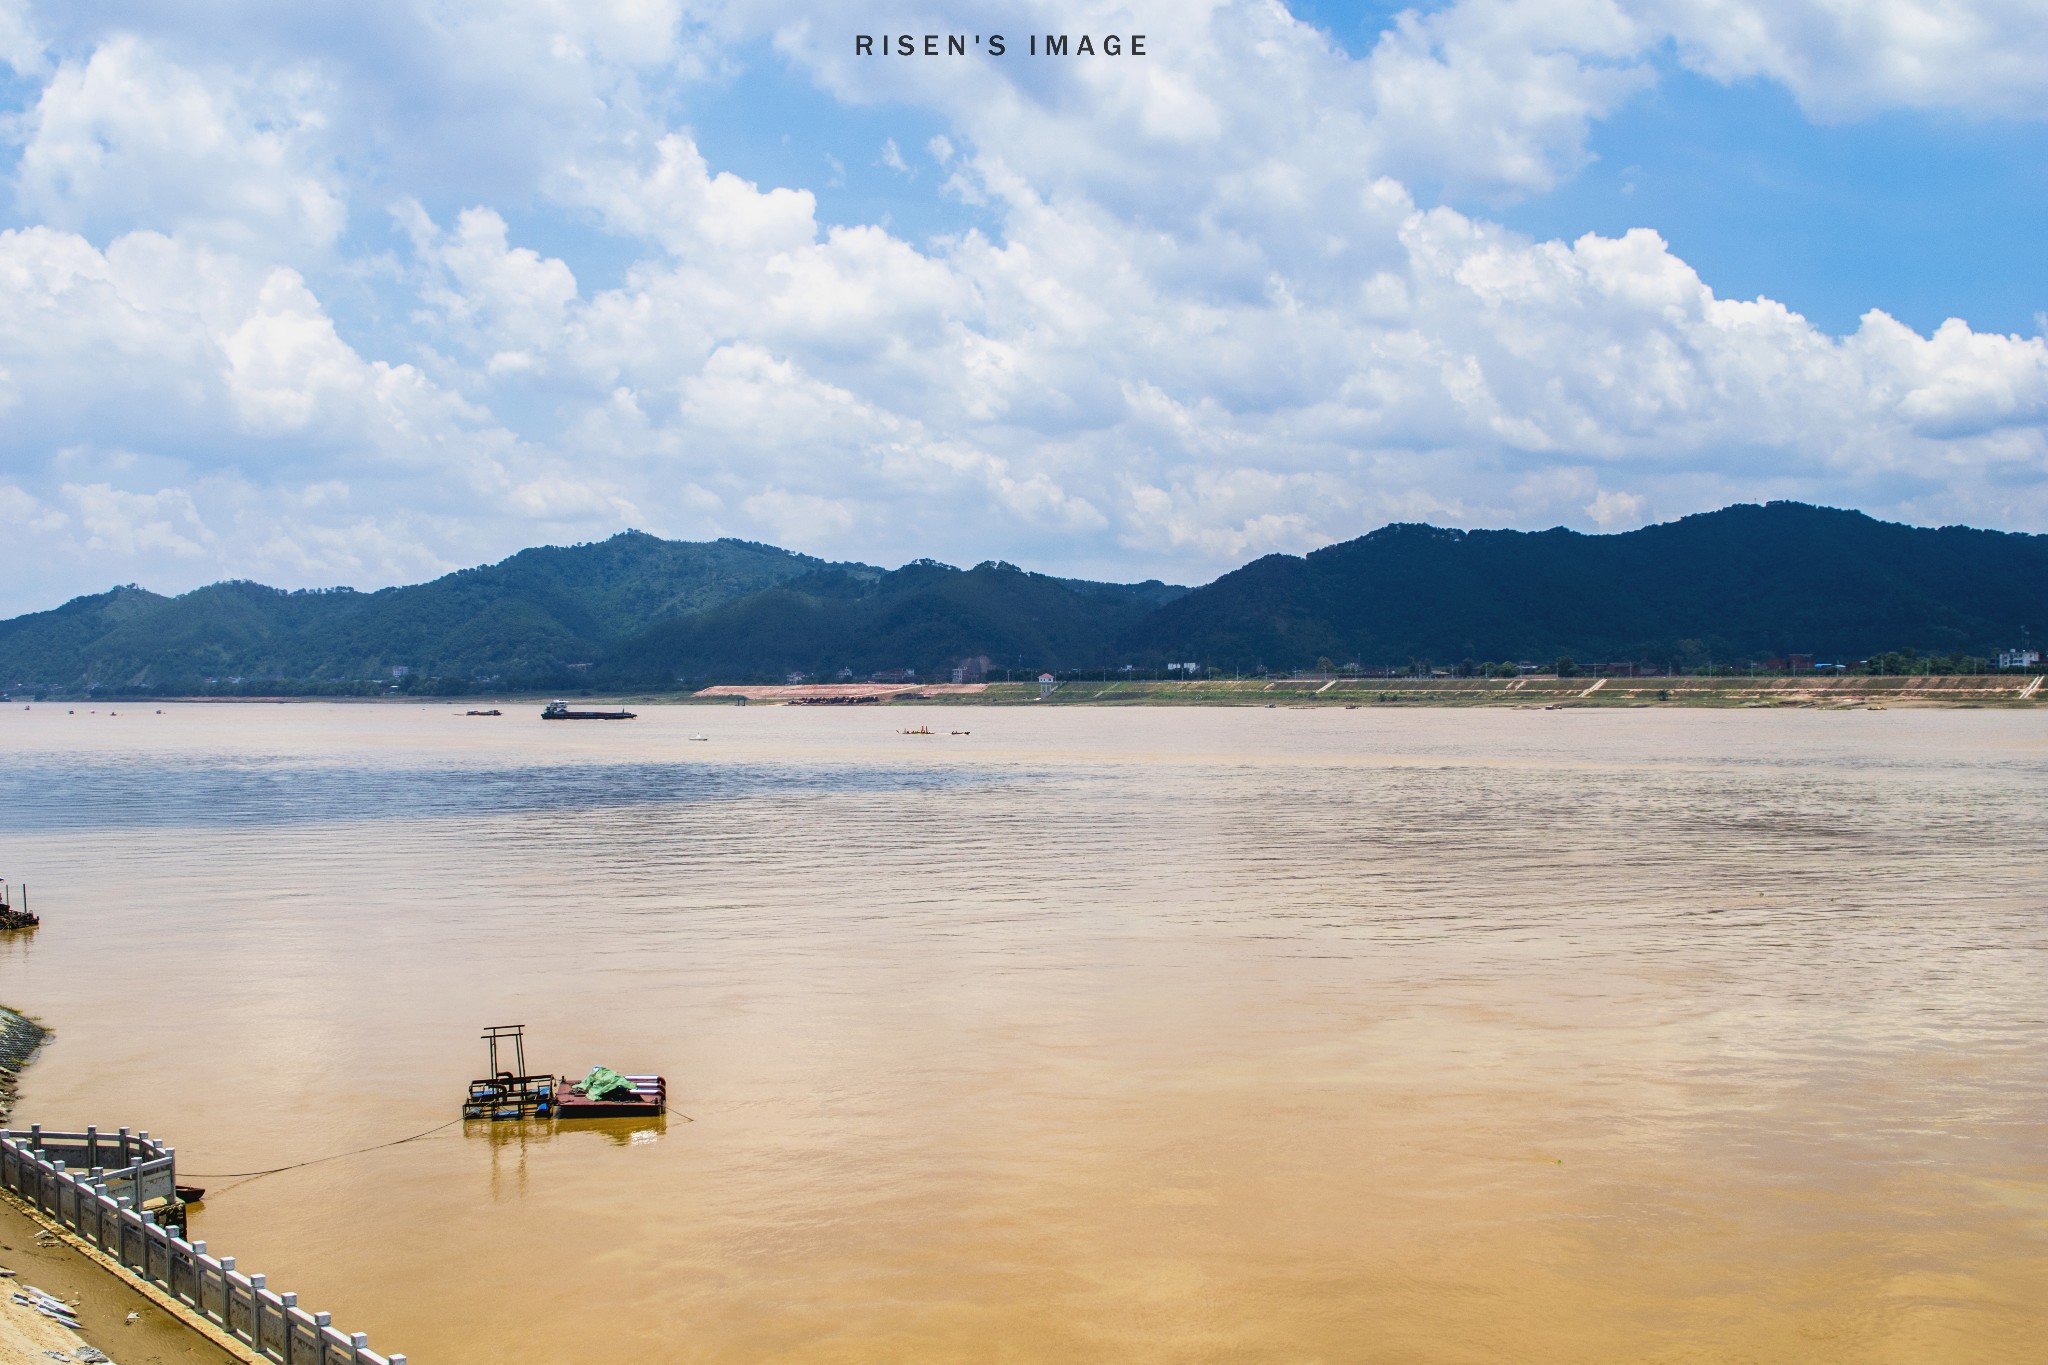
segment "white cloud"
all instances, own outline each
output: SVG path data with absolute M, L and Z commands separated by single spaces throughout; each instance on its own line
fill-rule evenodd
M 1894 107 L 1953 109 L 1980 115 L 2040 118 L 2048 114 L 2048 9 L 2032 0 L 1639 0 L 1634 7 L 1646 22 L 1675 40 L 1686 63 L 1722 81 L 1761 77 L 1786 84 L 1809 110 L 1825 117 L 1844 119 Z
M 181 558 L 200 558 L 217 536 L 204 522 L 190 495 L 176 488 L 149 493 L 126 492 L 105 484 L 65 485 L 61 491 L 71 519 L 82 529 L 85 549 L 121 558 L 133 558 L 159 550 Z
M 320 146 L 325 126 L 318 79 L 303 65 L 262 80 L 202 75 L 173 63 L 133 36 L 119 35 L 98 46 L 85 62 L 63 62 L 51 76 L 29 116 L 17 174 L 19 201 L 28 212 L 51 224 L 107 234 L 146 224 L 209 241 L 268 252 L 293 243 L 325 248 L 340 234 L 346 219 L 345 198 Z
M 843 557 L 1017 558 L 1075 571 L 1202 577 L 1268 550 L 1304 550 L 1392 519 L 1623 527 L 1740 497 L 1803 496 L 1940 520 L 2048 523 L 2048 343 L 1948 324 L 1925 336 L 1877 311 L 1833 338 L 1775 301 L 1723 299 L 1652 230 L 1534 242 L 1470 212 L 1419 207 L 1408 182 L 1491 196 L 1538 191 L 1583 164 L 1587 134 L 1677 57 L 1719 77 L 1780 79 L 1824 113 L 1878 98 L 1993 112 L 2028 90 L 2025 63 L 1985 51 L 1992 93 L 1971 95 L 1952 71 L 1970 47 L 2038 51 L 2027 12 L 1984 2 L 1944 12 L 1879 0 L 1864 15 L 1818 0 L 1762 8 L 1732 0 L 1474 0 L 1401 17 L 1359 60 L 1263 0 L 1080 5 L 1000 0 L 979 26 L 1152 33 L 1145 61 L 859 62 L 812 5 L 514 4 L 495 20 L 386 0 L 350 13 L 356 43 L 300 52 L 275 12 L 233 4 L 243 23 L 215 44 L 159 15 L 131 34 L 76 39 L 77 18 L 39 10 L 17 27 L 58 37 L 21 135 L 20 206 L 37 222 L 0 235 L 0 523 L 38 548 L 24 606 L 112 575 L 181 584 L 230 573 L 381 582 L 632 523 L 676 535 L 749 535 Z M 945 127 L 921 143 L 981 227 L 918 242 L 879 224 L 830 225 L 807 187 L 756 182 L 712 164 L 682 112 L 760 35 L 845 100 L 916 106 Z M 393 209 L 406 246 L 372 252 L 341 233 L 349 205 Z M 861 26 L 926 32 L 933 16 L 888 3 Z M 606 252 L 573 249 L 596 223 Z
M 46 57 L 45 49 L 32 16 L 30 0 L 0 0 L 0 63 L 20 75 L 37 75 L 44 69 Z

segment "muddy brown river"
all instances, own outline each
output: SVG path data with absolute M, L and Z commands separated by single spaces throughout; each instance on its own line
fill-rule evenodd
M 2040 1360 L 2048 1315 L 2048 719 L 1992 710 L 1851 712 L 647 707 L 629 724 L 541 723 L 536 704 L 469 719 L 451 705 L 15 705 L 0 711 L 0 876 L 28 883 L 44 928 L 0 938 L 0 1000 L 41 1016 L 57 1036 L 25 1078 L 17 1123 L 145 1127 L 177 1144 L 182 1178 L 211 1188 L 192 1232 L 416 1365 L 546 1362 L 1971 1362 Z M 524 1023 L 535 1067 L 663 1072 L 673 1101 L 666 1120 L 451 1125 L 489 1024 Z M 236 1176 L 423 1134 L 420 1139 L 252 1179 Z

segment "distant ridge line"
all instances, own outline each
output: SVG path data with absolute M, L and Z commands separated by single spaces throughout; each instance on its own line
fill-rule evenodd
M 1022 671 L 1163 670 L 1170 663 L 1242 673 L 1353 665 L 1445 668 L 1557 659 L 1697 669 L 1789 658 L 1848 665 L 1890 651 L 1915 651 L 1911 666 L 1946 672 L 1977 665 L 2048 630 L 2048 535 L 1881 522 L 1858 512 L 1781 501 L 1738 505 L 1624 532 L 1464 530 L 1401 522 L 1301 555 L 1268 554 L 1194 589 L 1159 582 L 1111 583 L 1056 577 L 991 560 L 963 569 L 921 558 L 894 570 L 818 558 L 747 540 L 669 541 L 635 529 L 584 545 L 537 547 L 419 584 L 362 592 L 346 588 L 287 591 L 233 579 L 168 598 L 131 584 L 0 622 L 0 689 L 237 695 L 237 689 L 316 695 L 697 686 L 723 682 L 858 681 L 880 674 L 940 683 Z

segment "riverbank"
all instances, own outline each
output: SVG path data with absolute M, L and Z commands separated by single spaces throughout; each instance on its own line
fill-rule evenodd
M 1475 707 L 1806 707 L 1848 709 L 1875 706 L 2031 706 L 2048 704 L 2048 694 L 2039 675 L 1972 675 L 1968 676 L 1698 677 L 1602 678 L 1535 676 L 1507 679 L 1321 677 L 1125 681 L 1071 677 L 1051 684 L 1004 682 L 974 686 L 894 684 L 723 685 L 704 689 L 685 699 L 695 704 L 782 703 L 813 705 L 902 703 L 976 705 Z
M 120 1365 L 238 1365 L 258 1358 L 228 1349 L 190 1319 L 189 1310 L 144 1287 L 92 1251 L 82 1241 L 5 1190 L 0 1190 L 0 1269 L 5 1269 L 8 1293 L 0 1294 L 0 1365 L 42 1365 L 57 1351 L 74 1360 L 81 1345 L 94 1348 Z M 51 1035 L 41 1024 L 11 1009 L 0 1006 L 0 1121 L 5 1121 L 14 1104 L 19 1076 Z M 79 1324 L 77 1331 L 11 1297 L 31 1286 L 69 1306 Z
M 49 1036 L 49 1032 L 39 1024 L 11 1009 L 0 1007 L 0 1124 L 9 1117 L 16 1098 L 19 1076 Z
M 189 1311 L 145 1290 L 131 1278 L 96 1259 L 76 1237 L 45 1221 L 12 1195 L 0 1191 L 0 1265 L 13 1273 L 9 1287 L 33 1286 L 69 1305 L 81 1326 L 75 1331 L 0 1295 L 0 1362 L 47 1365 L 50 1350 L 65 1351 L 72 1359 L 81 1343 L 93 1347 L 120 1365 L 245 1365 L 260 1358 L 242 1351 L 232 1351 L 188 1319 Z
M 857 705 L 911 702 L 948 705 L 1343 706 L 1701 707 L 2048 706 L 2048 678 L 2036 673 L 1932 676 L 1764 676 L 1560 677 L 1540 675 L 1508 679 L 1320 676 L 1129 680 L 1070 676 L 1053 682 L 1048 695 L 1036 680 L 975 683 L 883 683 L 721 684 L 685 692 L 617 690 L 577 694 L 575 704 L 593 706 L 732 705 L 744 700 L 768 704 Z M 369 697 L 280 696 L 53 699 L 24 705 L 115 712 L 122 707 L 312 703 L 378 706 L 398 705 L 535 709 L 553 698 L 539 694 L 480 693 L 466 696 L 429 697 L 409 694 Z

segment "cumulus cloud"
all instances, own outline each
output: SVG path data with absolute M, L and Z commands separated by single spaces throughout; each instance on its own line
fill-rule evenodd
M 2048 519 L 2048 343 L 1948 323 L 1926 336 L 1878 311 L 1834 337 L 1772 299 L 1725 299 L 1653 230 L 1535 241 L 1488 220 L 1486 200 L 1542 191 L 1584 163 L 1587 133 L 1678 60 L 1722 79 L 1780 79 L 1827 117 L 1883 103 L 2025 113 L 2041 26 L 2017 6 L 1883 0 L 1856 13 L 1822 0 L 1476 0 L 1400 15 L 1355 59 L 1271 0 L 1065 4 L 998 0 L 975 20 L 985 30 L 1152 33 L 1144 62 L 856 61 L 841 17 L 806 4 L 512 4 L 489 25 L 437 7 L 374 0 L 335 20 L 350 37 L 311 48 L 276 8 L 237 3 L 218 41 L 155 9 L 99 33 L 71 10 L 0 9 L 0 58 L 36 75 L 18 121 L 17 226 L 0 237 L 0 525 L 37 553 L 15 609 L 116 576 L 184 584 L 230 573 L 377 583 L 632 524 L 675 535 L 749 535 L 835 556 L 1029 559 L 1064 571 L 1200 578 L 1268 550 L 1305 550 L 1393 519 L 1620 528 L 1741 497 L 1803 496 L 1921 517 L 2035 526 Z M 919 241 L 880 222 L 829 223 L 809 186 L 755 182 L 708 157 L 688 115 L 760 39 L 844 102 L 917 106 L 946 129 L 921 143 L 979 226 Z M 946 31 L 943 15 L 893 1 L 860 19 L 873 30 Z M 1955 75 L 1969 50 L 1987 58 L 1982 89 Z M 397 229 L 370 247 L 351 244 L 364 221 Z M 899 188 L 918 169 L 891 138 Z
M 1724 81 L 1758 76 L 1783 83 L 1813 112 L 1829 118 L 1847 118 L 1894 107 L 1950 109 L 1980 115 L 2040 118 L 2048 113 L 2048 9 L 2028 0 L 1663 0 L 1641 0 L 1635 10 L 1653 34 L 1674 39 L 1686 64 Z
M 173 63 L 131 35 L 115 35 L 84 60 L 60 63 L 26 118 L 27 134 L 16 173 L 21 208 L 45 222 L 100 233 L 142 226 L 160 227 L 216 243 L 263 250 L 277 243 L 328 246 L 345 226 L 346 204 L 335 173 L 320 149 L 325 120 L 319 109 L 318 78 L 302 66 L 264 80 L 210 78 Z

